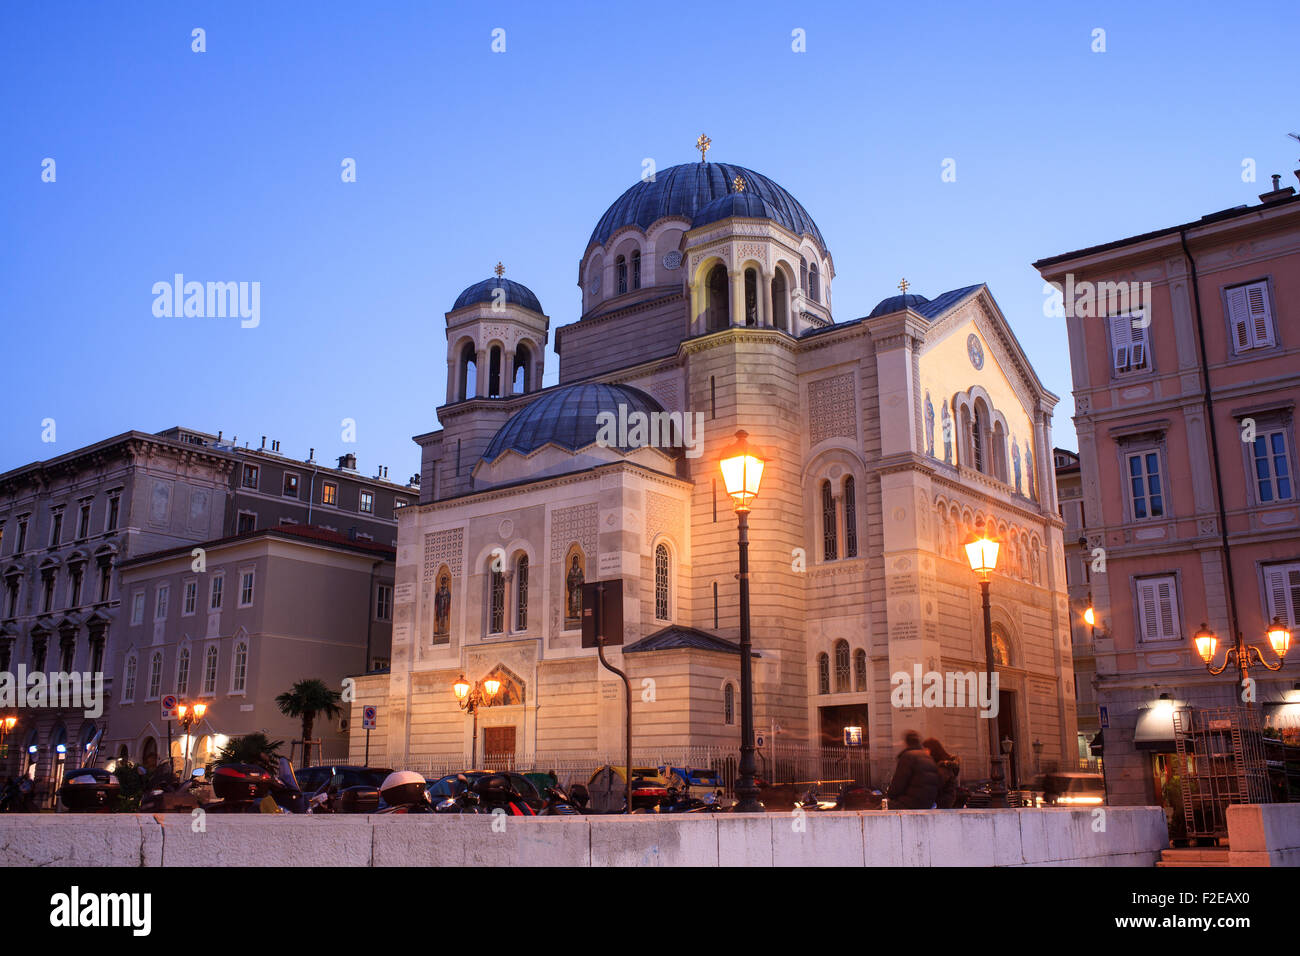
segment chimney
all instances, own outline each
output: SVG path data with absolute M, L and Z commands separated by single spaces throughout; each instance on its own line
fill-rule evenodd
M 309 457 L 307 460 L 308 463 L 314 463 L 315 459 L 314 456 L 314 447 L 309 448 Z
M 1273 189 L 1269 192 L 1263 194 L 1259 194 L 1259 199 L 1264 203 L 1268 203 L 1288 198 L 1295 194 L 1295 188 L 1289 186 L 1284 188 L 1280 186 L 1281 175 L 1277 174 L 1271 176 Z M 1300 169 L 1296 173 L 1297 177 L 1300 178 Z
M 261 438 L 261 450 L 265 451 L 266 445 L 266 437 L 264 434 Z
M 338 457 L 338 468 L 345 470 L 356 470 L 356 456 L 352 453 L 348 453 Z

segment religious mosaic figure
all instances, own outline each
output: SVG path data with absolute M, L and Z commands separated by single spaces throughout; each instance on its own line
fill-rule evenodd
M 1037 500 L 1034 467 L 1031 447 L 1027 443 L 1025 451 L 1025 460 L 1026 482 L 1028 486 L 1028 493 L 1031 498 Z
M 571 566 L 566 577 L 566 624 L 577 624 L 581 623 L 582 607 L 582 589 L 585 578 L 583 570 L 580 566 L 579 555 L 575 554 L 572 557 Z
M 927 455 L 934 457 L 935 451 L 934 433 L 935 421 L 935 412 L 929 391 L 927 389 L 925 406 L 926 450 Z
M 1012 458 L 1013 462 L 1015 492 L 1018 494 L 1022 493 L 1022 483 L 1021 460 L 1019 448 L 1017 439 L 1013 436 Z
M 952 444 L 953 432 L 952 421 L 947 400 L 942 401 L 942 427 L 944 450 L 944 461 L 948 464 L 952 464 Z
M 449 574 L 444 573 L 439 580 L 434 602 L 435 622 L 434 636 L 445 636 L 449 634 L 450 609 L 451 602 L 450 579 Z

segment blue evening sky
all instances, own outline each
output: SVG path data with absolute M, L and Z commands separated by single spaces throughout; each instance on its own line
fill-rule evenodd
M 702 131 L 714 141 L 708 158 L 753 167 L 786 186 L 815 217 L 834 255 L 836 319 L 862 316 L 905 276 L 925 296 L 985 280 L 1047 387 L 1062 397 L 1054 424 L 1057 445 L 1074 446 L 1064 321 L 1047 319 L 1034 259 L 1184 221 L 1257 199 L 1274 171 L 1292 185 L 1300 147 L 1295 141 L 1295 9 L 1289 4 L 1100 3 L 884 4 L 568 4 L 564 3 L 7 3 L 0 10 L 0 301 L 4 325 L 0 471 L 131 429 L 158 430 L 178 423 L 251 441 L 278 437 L 286 454 L 327 460 L 352 449 L 367 474 L 383 463 L 398 480 L 419 469 L 412 435 L 433 429 L 445 392 L 444 313 L 462 288 L 488 276 L 496 261 L 537 293 L 556 328 L 579 316 L 578 262 L 596 219 L 653 158 L 660 168 L 699 158 L 692 145 Z M 154 318 L 152 286 L 180 271 L 187 279 L 261 282 L 261 326 L 245 330 L 236 319 Z M 357 444 L 341 443 L 341 419 L 357 420 Z M 357 183 L 340 182 L 343 158 L 357 160 Z M 192 28 L 206 29 L 206 53 L 191 52 Z M 1242 182 L 1242 159 L 1257 160 L 1258 182 Z M 807 53 L 791 52 L 793 29 L 806 30 Z M 506 29 L 506 53 L 490 50 L 495 27 Z M 1106 53 L 1091 52 L 1093 29 L 1105 29 Z M 56 443 L 42 443 L 42 420 L 55 419 Z M 56 160 L 56 182 L 41 182 L 44 158 Z M 956 182 L 940 180 L 944 159 L 956 160 Z M 556 357 L 548 351 L 547 385 L 556 380 Z

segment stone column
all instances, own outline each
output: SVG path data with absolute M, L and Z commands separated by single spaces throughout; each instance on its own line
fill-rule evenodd
M 772 277 L 760 274 L 758 280 L 762 286 L 760 297 L 760 325 L 764 327 L 774 327 L 772 288 Z
M 730 272 L 731 287 L 730 302 L 730 323 L 733 327 L 738 326 L 742 328 L 745 324 L 745 304 L 744 273 L 743 269 Z
M 513 384 L 516 372 L 516 357 L 514 353 L 507 353 L 503 347 L 502 358 L 503 374 L 507 374 L 502 383 L 501 397 L 511 397 L 513 394 Z
M 474 395 L 477 397 L 483 397 L 487 395 L 488 376 L 489 372 L 487 365 L 487 358 L 488 354 L 487 350 L 481 349 L 476 352 L 476 385 Z

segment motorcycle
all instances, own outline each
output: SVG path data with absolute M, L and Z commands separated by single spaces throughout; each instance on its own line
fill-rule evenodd
M 201 805 L 205 812 L 228 813 L 308 813 L 309 807 L 307 799 L 299 787 L 291 765 L 286 758 L 281 757 L 277 771 L 273 772 L 253 764 L 227 764 L 216 767 L 212 775 L 212 791 L 219 799 Z
M 882 792 L 862 785 L 849 783 L 842 787 L 834 802 L 821 798 L 819 784 L 814 784 L 808 788 L 796 803 L 796 807 L 806 812 L 825 811 L 882 810 L 884 796 Z
M 486 773 L 471 779 L 464 773 L 458 775 L 456 792 L 438 803 L 434 811 L 441 813 L 494 813 L 499 811 L 510 816 L 535 816 L 539 814 L 515 788 L 508 775 L 501 773 Z M 565 812 L 560 806 L 573 807 L 557 788 L 547 788 L 547 800 L 555 814 Z
M 380 787 L 380 793 L 383 803 L 377 812 L 383 814 L 429 813 L 435 810 L 432 800 L 428 792 L 428 783 L 422 775 L 411 771 L 395 771 L 387 776 Z

